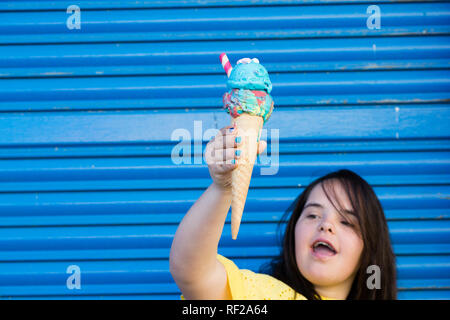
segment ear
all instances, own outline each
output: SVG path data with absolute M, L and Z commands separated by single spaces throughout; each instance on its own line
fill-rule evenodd
M 267 146 L 267 142 L 263 140 L 260 140 L 258 144 L 258 152 L 256 153 L 260 154 L 265 150 Z

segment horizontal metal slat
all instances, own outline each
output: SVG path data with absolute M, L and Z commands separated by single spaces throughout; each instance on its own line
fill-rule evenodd
M 112 1 L 106 1 L 78 0 L 76 3 L 83 9 L 109 9 L 132 8 L 169 8 L 192 7 L 203 7 L 226 6 L 240 7 L 267 6 L 275 5 L 279 6 L 284 5 L 314 5 L 318 4 L 322 5 L 329 4 L 353 4 L 356 0 L 210 0 L 206 1 L 200 0 L 158 0 L 136 1 L 132 0 Z M 39 11 L 46 10 L 64 10 L 71 5 L 73 5 L 73 1 L 47 1 L 43 0 L 38 2 L 34 1 L 4 1 L 0 2 L 0 10 L 8 11 L 29 10 L 35 10 Z M 358 0 L 357 3 L 366 3 L 373 4 L 391 2 L 396 2 L 396 0 Z M 422 1 L 412 0 L 406 0 L 402 2 L 411 2 L 416 3 Z M 427 0 L 427 2 L 438 2 L 443 0 Z
M 184 183 L 188 184 L 191 189 L 206 189 L 211 183 L 211 179 L 206 177 L 192 180 L 187 178 L 171 179 L 153 179 L 127 180 L 123 179 L 119 180 L 101 180 L 97 181 L 87 180 L 77 180 L 33 182 L 0 182 L 0 192 L 10 193 L 27 192 L 39 193 L 44 192 L 77 192 L 102 191 L 122 191 L 145 190 L 149 191 L 154 190 L 178 190 L 180 185 Z M 421 175 L 397 175 L 373 176 L 366 176 L 365 179 L 373 186 L 426 185 L 447 185 L 450 178 L 450 175 L 441 175 L 437 174 L 429 175 Z M 251 188 L 294 188 L 307 185 L 310 180 L 310 177 L 276 177 L 269 176 L 265 177 L 252 177 Z M 344 166 L 351 170 L 357 170 L 357 166 Z M 385 166 L 380 166 L 381 171 Z M 255 167 L 254 169 L 258 170 L 261 168 Z
M 169 65 L 157 65 L 153 66 L 143 65 L 137 65 L 133 66 L 127 65 L 118 67 L 114 66 L 76 67 L 55 67 L 15 68 L 0 68 L 0 78 L 48 78 L 71 77 L 90 77 L 144 75 L 155 75 L 166 74 L 170 75 L 181 74 L 207 74 L 220 72 L 217 66 L 208 64 L 196 65 L 189 64 L 174 67 Z M 362 60 L 354 62 L 337 61 L 323 62 L 307 62 L 289 63 L 263 64 L 277 72 L 293 72 L 324 71 L 328 72 L 339 71 L 355 71 L 364 70 L 368 71 L 391 70 L 418 70 L 425 69 L 429 70 L 438 69 L 448 69 L 450 64 L 449 59 L 422 59 L 418 60 L 386 60 L 380 61 Z M 245 57 L 251 54 L 244 53 Z
M 58 285 L 32 285 L 26 286 L 22 285 L 16 286 L 4 286 L 0 287 L 0 298 L 14 298 L 22 296 L 35 297 L 43 296 L 47 297 L 64 296 L 78 299 L 78 296 L 89 296 L 95 299 L 95 296 L 102 296 L 132 294 L 144 294 L 155 293 L 155 296 L 165 294 L 173 295 L 180 291 L 174 283 L 140 284 L 139 283 L 125 284 L 120 284 L 82 285 L 80 290 L 75 289 L 71 290 L 66 287 L 66 281 L 69 276 L 68 274 L 61 276 L 61 278 Z
M 113 222 L 114 215 L 133 214 L 169 214 L 187 212 L 192 205 L 200 196 L 204 190 L 191 190 L 187 189 L 182 192 L 174 191 L 142 191 L 120 192 L 90 192 L 58 193 L 0 194 L 0 207 L 2 214 L 2 218 L 22 217 L 37 218 L 41 216 L 48 217 L 72 217 L 86 224 L 89 220 L 88 215 L 110 216 Z M 450 190 L 448 186 L 403 186 L 399 187 L 375 187 L 374 189 L 385 210 L 418 210 L 406 215 L 406 217 L 421 219 L 442 217 L 442 211 L 447 212 L 449 207 Z M 273 212 L 284 212 L 292 203 L 301 192 L 302 188 L 287 188 L 283 189 L 251 189 L 248 194 L 245 210 L 248 214 L 258 215 L 262 212 L 270 212 L 269 218 Z M 440 214 L 436 217 L 432 210 L 428 215 L 422 212 L 427 209 L 436 210 Z M 396 219 L 402 218 L 398 212 Z M 130 220 L 136 222 L 136 216 Z M 14 221 L 9 220 L 9 226 Z M 417 216 L 412 214 L 417 212 Z
M 450 290 L 404 290 L 398 292 L 398 299 L 401 300 L 449 300 L 450 298 Z
M 127 157 L 154 157 L 171 156 L 173 149 L 180 141 L 170 141 L 163 143 L 132 143 L 105 145 L 100 144 L 92 145 L 67 145 L 59 144 L 56 146 L 46 146 L 0 147 L 0 159 L 5 160 L 18 159 L 16 160 L 35 159 L 62 159 L 75 157 L 79 159 L 84 158 Z M 278 144 L 279 154 L 316 154 L 333 153 L 384 152 L 388 150 L 391 152 L 445 152 L 450 150 L 450 140 L 446 139 L 435 139 L 429 138 L 425 140 L 405 139 L 381 140 L 371 140 L 359 141 L 351 140 L 331 141 L 282 141 Z M 200 153 L 196 150 L 192 150 L 192 164 L 199 157 Z M 202 154 L 209 140 L 204 139 L 201 148 Z M 267 148 L 267 155 L 271 155 L 272 146 L 269 144 Z M 271 137 L 270 130 L 266 136 L 262 136 L 263 140 Z M 261 164 L 259 156 L 257 160 L 257 165 Z
M 132 110 L 141 109 L 155 111 L 165 110 L 169 109 L 174 110 L 184 110 L 187 112 L 193 110 L 207 110 L 214 111 L 221 108 L 221 98 L 225 90 L 220 95 L 208 97 L 194 98 L 191 97 L 167 99 L 169 98 L 155 99 L 136 99 L 133 97 L 117 100 L 106 99 L 90 100 L 66 100 L 40 101 L 20 101 L 0 102 L 0 111 L 5 112 L 16 111 L 20 112 L 41 111 L 62 111 L 66 112 L 70 111 L 121 110 Z M 397 104 L 401 105 L 410 104 L 431 104 L 446 103 L 450 100 L 450 94 L 445 92 L 438 92 L 436 93 L 418 93 L 415 95 L 408 93 L 390 94 L 387 96 L 382 94 L 336 95 L 301 95 L 276 98 L 276 107 L 288 108 L 297 106 L 301 107 L 314 106 L 329 106 L 348 107 L 354 105 L 380 105 Z
M 444 287 L 448 290 L 450 281 L 449 277 L 450 271 L 449 269 L 450 265 L 450 256 L 446 255 L 441 255 L 435 256 L 414 257 L 410 256 L 406 257 L 396 257 L 397 274 L 397 278 L 401 279 L 405 278 L 410 279 L 434 279 L 438 283 L 442 280 L 446 281 Z
M 28 101 L 49 101 L 73 99 L 78 100 L 96 100 L 109 99 L 113 96 L 117 99 L 153 99 L 157 100 L 172 99 L 186 99 L 178 107 L 186 108 L 195 106 L 195 102 L 190 105 L 188 99 L 215 98 L 217 107 L 221 106 L 221 98 L 226 89 L 226 75 L 222 76 L 211 75 L 191 76 L 186 75 L 182 77 L 170 76 L 148 77 L 92 78 L 78 79 L 73 78 L 53 79 L 0 79 L 1 102 Z M 449 71 L 381 71 L 373 72 L 325 73 L 272 74 L 271 78 L 273 85 L 272 95 L 277 98 L 277 106 L 295 104 L 293 97 L 307 96 L 312 97 L 320 94 L 325 97 L 333 97 L 345 95 L 360 95 L 362 100 L 366 96 L 373 96 L 383 91 L 383 95 L 400 95 L 406 97 L 413 91 L 418 100 L 422 94 L 440 93 L 444 98 L 446 92 L 450 91 Z
M 129 143 L 141 143 L 171 141 L 191 143 L 194 152 L 199 152 L 202 140 L 208 141 L 217 134 L 218 129 L 230 124 L 230 116 L 222 110 L 208 112 L 198 112 L 194 111 L 177 113 L 165 112 L 105 112 L 70 113 L 0 114 L 0 146 L 66 144 Z M 450 109 L 445 105 L 433 105 L 419 106 L 338 108 L 328 107 L 306 107 L 299 109 L 276 109 L 264 127 L 262 139 L 278 135 L 280 139 L 292 139 L 303 141 L 337 140 L 342 139 L 369 140 L 415 138 L 449 138 L 450 128 L 447 124 L 450 118 Z
M 205 159 L 198 157 L 189 159 L 191 163 L 179 163 L 168 157 L 124 157 L 122 158 L 80 158 L 13 160 L 0 160 L 0 191 L 28 191 L 17 188 L 25 182 L 48 183 L 75 181 L 97 183 L 100 188 L 102 180 L 110 185 L 109 189 L 114 189 L 112 184 L 115 180 L 118 185 L 115 189 L 121 189 L 120 183 L 123 179 L 123 184 L 135 181 L 142 184 L 140 188 L 166 188 L 159 183 L 169 183 L 170 178 L 179 181 L 181 175 L 185 179 L 207 179 L 200 184 L 203 189 L 210 185 L 203 182 L 209 182 L 210 176 Z M 374 185 L 389 184 L 388 179 L 396 179 L 395 176 L 418 175 L 432 179 L 432 175 L 447 177 L 450 170 L 450 152 L 399 152 L 361 153 L 277 154 L 272 148 L 272 153 L 260 154 L 256 162 L 253 175 L 256 179 L 254 187 L 271 187 L 270 182 L 257 182 L 266 178 L 274 181 L 280 178 L 291 179 L 296 179 L 295 187 L 306 184 L 305 178 L 310 179 L 311 174 L 320 170 L 331 170 L 341 167 L 350 167 L 365 176 L 370 176 Z M 69 190 L 82 190 L 81 186 L 61 185 L 60 191 Z M 270 165 L 277 166 L 276 177 L 261 170 L 268 169 Z M 40 191 L 39 187 L 29 191 Z M 397 179 L 407 179 L 407 177 L 397 177 Z
M 47 300 L 51 299 L 64 300 L 72 300 L 76 297 L 76 300 L 180 300 L 181 293 L 179 292 L 162 293 L 158 293 L 154 294 L 146 292 L 141 294 L 113 294 L 91 295 L 82 295 L 75 293 L 70 294 L 72 295 L 52 295 L 32 296 L 22 295 L 13 297 L 14 300 Z M 5 299 L 10 297 L 6 296 Z
M 160 259 L 164 260 L 169 257 L 170 247 L 165 248 L 135 249 L 87 249 L 83 250 L 73 249 L 47 251 L 49 250 L 36 250 L 4 251 L 0 251 L 0 261 L 5 262 L 30 262 L 30 263 L 55 261 L 78 261 L 129 260 L 144 259 L 149 260 Z M 393 252 L 398 256 L 411 256 L 450 255 L 450 243 L 416 244 L 411 244 L 393 244 Z M 243 246 L 239 247 L 239 254 L 247 258 L 264 257 L 273 257 L 279 254 L 280 248 L 274 244 L 271 246 L 259 246 L 257 243 L 252 246 Z M 224 256 L 231 256 L 236 254 L 236 246 L 225 247 L 221 245 L 220 250 Z
M 450 289 L 450 278 L 445 278 L 443 279 L 437 279 L 439 280 L 433 279 L 399 279 L 397 285 L 399 291 L 408 290 L 423 290 L 430 289 L 441 290 Z
M 194 46 L 191 42 L 157 43 L 140 43 L 72 45 L 51 45 L 5 46 L 0 52 L 0 78 L 17 77 L 37 77 L 82 76 L 128 75 L 195 74 L 224 73 L 217 57 L 224 49 L 233 65 L 241 56 L 258 56 L 259 59 L 270 72 L 331 71 L 417 69 L 448 68 L 450 55 L 449 37 L 436 37 L 400 37 L 393 42 L 390 38 L 321 39 L 285 40 L 267 40 L 231 42 L 197 42 Z
M 119 225 L 145 225 L 178 224 L 187 212 L 163 213 L 158 211 L 145 213 L 138 213 L 126 211 L 112 215 L 94 214 L 89 215 L 72 213 L 68 215 L 61 212 L 61 214 L 54 213 L 53 215 L 16 215 L 12 216 L 7 214 L 0 217 L 0 227 L 27 227 L 50 226 L 56 226 L 61 227 L 68 226 Z M 388 208 L 384 210 L 387 220 L 437 220 L 450 219 L 450 210 L 447 208 L 428 208 L 390 209 Z M 282 217 L 287 207 L 287 203 L 286 206 L 281 207 L 277 210 L 272 211 L 252 210 L 246 210 L 243 223 L 264 222 L 268 222 L 277 223 Z M 231 217 L 227 216 L 226 223 L 230 223 Z M 421 248 L 423 252 L 427 248 Z
M 255 7 L 251 10 L 229 7 L 209 8 L 159 9 L 86 11 L 82 11 L 81 29 L 69 30 L 66 25 L 66 21 L 69 16 L 65 11 L 55 12 L 0 12 L 0 43 L 5 44 L 30 43 L 106 42 L 117 41 L 145 41 L 204 40 L 264 38 L 333 37 L 376 36 L 380 35 L 445 34 L 449 32 L 450 5 L 446 3 L 437 3 L 421 4 L 419 13 L 417 4 L 380 4 L 383 28 L 369 30 L 365 21 L 369 18 L 366 4 L 356 5 L 303 6 L 293 7 Z
M 54 228 L 50 227 L 18 228 L 3 228 L 0 237 L 0 243 L 3 252 L 14 251 L 72 250 L 121 249 L 136 249 L 169 248 L 178 225 L 131 225 L 129 226 L 101 226 L 67 227 Z M 393 244 L 416 244 L 420 245 L 429 244 L 450 244 L 450 220 L 439 220 L 437 221 L 389 221 L 388 226 Z M 243 223 L 240 230 L 239 241 L 235 242 L 230 239 L 229 232 L 230 226 L 226 223 L 221 242 L 222 247 L 229 246 L 233 247 L 252 246 L 256 243 L 260 246 L 277 246 L 277 232 L 275 223 Z M 47 257 L 51 259 L 51 254 Z

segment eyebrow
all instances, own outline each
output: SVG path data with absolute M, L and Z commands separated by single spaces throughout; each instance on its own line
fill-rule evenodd
M 304 209 L 308 208 L 309 207 L 316 207 L 322 209 L 324 209 L 324 206 L 318 203 L 312 202 L 311 203 L 307 203 L 304 207 Z M 356 216 L 355 212 L 351 210 L 345 210 L 344 208 L 343 212 L 347 214 L 350 214 Z

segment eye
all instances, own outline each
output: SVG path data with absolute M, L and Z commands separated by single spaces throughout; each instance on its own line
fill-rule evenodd
M 352 224 L 347 221 L 344 220 L 340 222 L 342 223 L 342 224 L 346 226 L 353 227 L 353 224 Z
M 309 214 L 308 213 L 307 218 L 312 219 L 314 219 L 318 216 L 313 214 Z

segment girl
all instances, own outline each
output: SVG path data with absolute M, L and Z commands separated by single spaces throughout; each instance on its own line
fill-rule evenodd
M 170 271 L 185 299 L 396 299 L 395 259 L 390 242 L 386 220 L 380 203 L 374 192 L 365 180 L 349 170 L 342 170 L 331 173 L 314 181 L 303 191 L 286 212 L 291 215 L 286 227 L 281 254 L 272 261 L 268 267 L 269 275 L 240 269 L 230 260 L 217 254 L 218 245 L 227 214 L 231 204 L 231 171 L 236 168 L 238 157 L 235 152 L 240 142 L 238 129 L 227 125 L 208 144 L 205 150 L 205 156 L 213 182 L 191 208 L 181 222 L 174 237 L 170 254 Z M 378 285 L 373 286 L 369 278 L 373 273 L 380 270 Z M 258 154 L 262 152 L 267 145 L 265 141 L 259 141 Z

